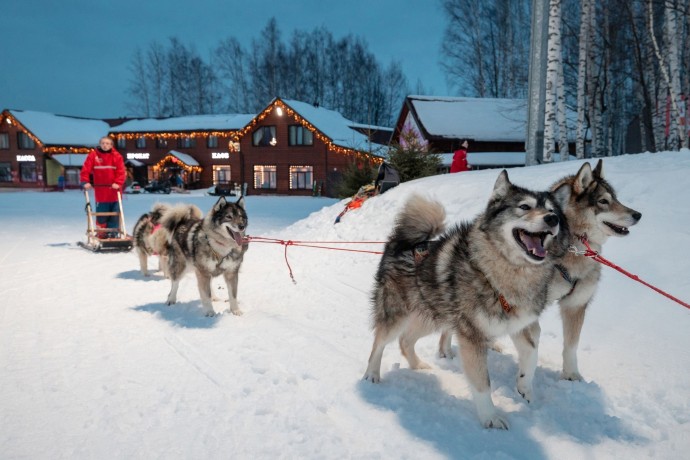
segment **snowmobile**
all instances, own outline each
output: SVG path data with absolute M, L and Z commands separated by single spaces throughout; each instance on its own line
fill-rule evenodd
M 79 242 L 78 245 L 93 252 L 123 252 L 130 251 L 133 247 L 133 237 L 127 234 L 125 224 L 121 193 L 118 190 L 118 196 L 119 212 L 94 212 L 92 208 L 88 190 L 84 190 L 84 193 L 86 202 L 85 209 L 87 217 L 87 229 L 86 234 L 87 238 L 86 242 Z M 118 228 L 100 228 L 96 226 L 96 218 L 99 216 L 118 216 Z

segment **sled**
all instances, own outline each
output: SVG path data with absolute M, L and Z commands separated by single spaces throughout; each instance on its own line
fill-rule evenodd
M 127 235 L 122 204 L 122 200 L 120 191 L 118 191 L 118 196 L 119 212 L 94 212 L 92 208 L 88 191 L 84 190 L 86 203 L 85 208 L 87 220 L 86 242 L 81 241 L 77 244 L 82 247 L 93 252 L 125 252 L 130 251 L 133 247 L 133 239 L 131 235 Z M 96 218 L 100 216 L 118 216 L 118 228 L 99 228 L 96 224 Z

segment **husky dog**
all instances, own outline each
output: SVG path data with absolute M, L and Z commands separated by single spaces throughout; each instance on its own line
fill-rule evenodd
M 145 276 L 149 276 L 148 265 L 148 257 L 157 254 L 159 257 L 159 270 L 162 269 L 165 275 L 167 262 L 165 251 L 165 232 L 159 232 L 160 226 L 160 220 L 165 211 L 169 209 L 169 205 L 162 203 L 155 203 L 152 208 L 151 211 L 141 216 L 136 223 L 133 230 L 133 240 L 135 249 L 139 259 L 141 273 Z
M 564 336 L 562 380 L 583 380 L 577 365 L 577 349 L 586 309 L 594 295 L 600 275 L 601 265 L 597 262 L 581 255 L 585 248 L 580 238 L 585 237 L 592 249 L 600 253 L 603 245 L 609 236 L 625 236 L 629 234 L 628 228 L 636 224 L 642 217 L 641 213 L 624 205 L 619 201 L 613 188 L 604 178 L 603 163 L 600 159 L 593 171 L 589 163 L 584 163 L 577 174 L 563 178 L 552 185 L 551 190 L 555 190 L 564 185 L 568 185 L 572 191 L 569 201 L 565 208 L 565 213 L 571 234 L 570 250 L 555 267 L 558 271 L 549 290 L 549 302 L 558 301 L 560 307 Z M 440 342 L 439 354 L 444 357 L 451 357 L 451 334 L 443 333 Z M 538 339 L 539 325 L 532 325 Z
M 199 208 L 192 205 L 181 205 L 173 208 L 164 214 L 161 224 L 169 235 L 168 246 L 168 274 L 171 280 L 171 289 L 167 299 L 167 305 L 175 304 L 180 280 L 188 269 L 194 268 L 202 305 L 207 317 L 215 314 L 212 304 L 211 279 L 222 274 L 227 286 L 229 298 L 229 311 L 235 315 L 242 315 L 237 302 L 238 274 L 248 244 L 245 238 L 245 233 L 248 222 L 243 196 L 236 203 L 229 203 L 222 196 L 204 218 Z
M 484 427 L 507 428 L 507 421 L 496 410 L 491 399 L 486 347 L 498 336 L 510 334 L 519 352 L 518 390 L 526 397 L 523 387 L 531 387 L 531 381 L 525 383 L 521 377 L 536 363 L 536 344 L 530 334 L 529 325 L 534 324 L 547 303 L 548 289 L 554 275 L 554 265 L 566 253 L 569 231 L 561 210 L 569 198 L 570 187 L 565 185 L 553 193 L 530 191 L 512 184 L 505 170 L 498 177 L 486 210 L 471 222 L 466 222 L 444 233 L 438 241 L 428 241 L 443 231 L 445 212 L 441 204 L 415 196 L 408 201 L 397 218 L 396 225 L 386 245 L 375 279 L 372 315 L 375 338 L 364 379 L 379 383 L 381 362 L 384 347 L 398 336 L 401 350 L 412 369 L 429 368 L 416 354 L 413 346 L 419 338 L 437 330 L 453 331 L 459 339 L 464 369 L 469 381 L 479 418 Z

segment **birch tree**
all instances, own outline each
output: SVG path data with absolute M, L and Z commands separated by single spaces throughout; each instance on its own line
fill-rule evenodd
M 586 85 L 588 68 L 587 65 L 591 34 L 590 30 L 592 23 L 592 8 L 593 0 L 582 0 L 581 4 L 579 38 L 578 63 L 577 94 L 577 123 L 576 146 L 576 157 L 579 159 L 585 158 L 585 145 L 587 128 L 586 123 L 587 100 L 585 91 Z

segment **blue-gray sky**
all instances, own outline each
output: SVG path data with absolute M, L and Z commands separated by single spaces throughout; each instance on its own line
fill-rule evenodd
M 176 37 L 206 57 L 225 37 L 234 36 L 246 45 L 259 36 L 269 19 L 274 16 L 285 40 L 296 29 L 308 31 L 324 25 L 336 39 L 352 34 L 366 39 L 370 50 L 384 66 L 395 59 L 400 62 L 411 86 L 415 88 L 418 81 L 429 91 L 439 95 L 449 95 L 440 63 L 440 48 L 446 20 L 439 0 L 256 0 L 252 1 L 220 0 L 1 0 L 0 5 L 0 30 L 5 41 L 0 48 L 0 108 L 34 110 L 85 117 L 117 117 L 131 115 L 127 108 L 128 66 L 137 47 L 144 50 L 155 40 L 165 45 L 169 37 Z

